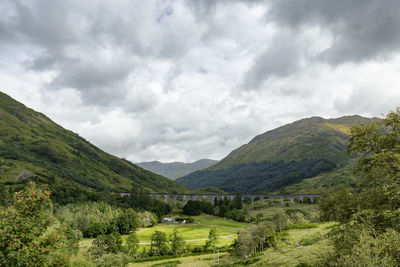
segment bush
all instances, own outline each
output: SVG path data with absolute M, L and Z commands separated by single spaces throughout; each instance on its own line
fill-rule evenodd
M 15 194 L 12 201 L 12 205 L 4 210 L 0 210 L 0 266 L 37 266 L 54 265 L 63 266 L 68 264 L 68 256 L 60 251 L 65 251 L 65 245 L 67 242 L 63 228 L 58 228 L 49 232 L 48 227 L 56 220 L 48 213 L 48 208 L 51 204 L 49 191 L 43 188 L 38 187 L 31 181 L 28 187 L 22 191 Z

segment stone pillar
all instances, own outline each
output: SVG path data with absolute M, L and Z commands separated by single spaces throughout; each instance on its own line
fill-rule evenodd
M 225 198 L 225 196 L 223 195 L 221 195 L 221 200 L 224 200 Z
M 293 204 L 294 203 L 294 199 L 292 195 L 290 198 L 290 202 Z
M 167 201 L 168 195 L 164 195 L 164 201 L 167 205 Z
M 202 195 L 202 200 L 204 201 L 206 196 L 204 195 Z
M 176 203 L 177 197 L 176 195 L 173 195 L 173 202 L 175 207 L 176 207 Z
M 272 206 L 274 202 L 274 198 L 273 197 L 269 197 L 271 202 L 271 204 Z
M 197 196 L 195 195 L 193 195 L 191 196 L 192 200 L 196 200 L 197 198 Z
M 303 203 L 303 200 L 304 196 L 302 195 L 298 198 L 300 198 L 300 202 Z
M 315 202 L 312 200 L 314 200 L 314 196 L 310 196 L 309 198 L 310 198 L 311 203 Z
M 263 208 L 263 206 L 264 196 L 262 196 L 260 197 L 261 201 L 261 208 Z
M 211 194 L 210 198 L 213 205 L 215 205 L 215 200 L 216 196 L 212 195 Z
M 230 198 L 231 201 L 233 201 L 235 197 L 236 196 L 231 195 Z
M 283 196 L 280 196 L 281 204 L 281 206 L 284 206 L 284 200 Z
M 183 195 L 182 199 L 183 197 L 182 204 L 183 207 L 186 203 L 186 195 Z
M 255 197 L 254 196 L 250 196 L 251 200 L 252 210 L 254 210 L 254 199 Z

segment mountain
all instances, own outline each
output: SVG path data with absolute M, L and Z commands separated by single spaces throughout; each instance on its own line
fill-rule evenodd
M 192 189 L 200 188 L 206 186 L 213 186 L 228 192 L 271 192 L 282 191 L 288 186 L 300 183 L 305 179 L 331 172 L 348 165 L 351 161 L 351 157 L 346 152 L 346 143 L 351 125 L 364 125 L 379 119 L 376 118 L 371 119 L 357 116 L 347 116 L 334 119 L 326 119 L 319 117 L 314 117 L 303 119 L 256 136 L 248 143 L 233 151 L 226 157 L 216 164 L 208 168 L 177 179 L 181 183 Z
M 178 162 L 166 163 L 162 163 L 158 161 L 147 162 L 135 163 L 139 166 L 145 169 L 150 171 L 161 175 L 174 180 L 178 178 L 189 174 L 193 172 L 207 168 L 217 163 L 219 161 L 208 159 L 203 159 L 190 163 Z
M 186 192 L 186 188 L 180 184 L 146 170 L 128 161 L 109 154 L 88 142 L 77 134 L 65 129 L 42 114 L 26 107 L 0 91 L 0 185 L 12 187 L 17 187 L 28 180 L 32 180 L 43 183 L 48 183 L 55 199 L 61 201 L 67 198 L 81 198 L 86 199 L 92 197 L 97 192 L 105 191 L 112 192 L 128 192 L 133 187 L 139 187 L 148 192 L 171 192 L 175 191 Z

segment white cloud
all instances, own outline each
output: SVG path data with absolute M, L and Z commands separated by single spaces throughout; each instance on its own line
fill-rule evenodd
M 385 20 L 371 16 L 369 25 L 376 21 L 381 23 L 369 28 L 366 24 L 359 36 L 352 36 L 354 25 L 363 21 L 363 15 L 390 9 L 391 5 L 373 0 L 369 9 L 353 9 L 355 1 L 337 1 L 331 13 L 323 4 L 315 6 L 308 14 L 294 8 L 283 8 L 292 1 L 245 1 L 235 0 L 213 1 L 74 1 L 48 1 L 5 1 L 0 4 L 0 11 L 6 15 L 0 18 L 0 90 L 33 108 L 47 114 L 50 118 L 109 152 L 136 162 L 153 160 L 168 161 L 192 161 L 202 158 L 222 158 L 232 150 L 252 139 L 255 135 L 301 118 L 311 116 L 334 117 L 351 114 L 377 116 L 386 113 L 400 103 L 400 94 L 398 89 L 399 51 L 396 37 L 390 35 L 390 29 L 400 28 L 396 19 L 390 16 Z M 387 44 L 380 42 L 379 27 L 384 27 Z M 346 4 L 350 5 L 353 16 L 346 12 Z M 357 43 L 365 42 L 357 52 Z M 307 5 L 312 0 L 300 0 Z

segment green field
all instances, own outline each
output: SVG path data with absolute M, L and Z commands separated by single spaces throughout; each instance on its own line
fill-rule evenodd
M 209 232 L 212 227 L 217 227 L 217 233 L 220 238 L 220 245 L 227 245 L 232 243 L 235 238 L 237 233 L 239 229 L 246 228 L 250 225 L 249 224 L 237 222 L 230 220 L 208 215 L 203 215 L 195 218 L 195 221 L 200 224 L 189 224 L 167 223 L 161 223 L 154 227 L 150 228 L 140 228 L 137 232 L 138 240 L 139 238 L 141 244 L 145 245 L 150 242 L 152 233 L 156 230 L 163 231 L 168 235 L 172 233 L 175 228 L 182 236 L 185 241 L 197 245 L 203 245 L 207 239 Z
M 152 233 L 156 230 L 164 232 L 168 235 L 172 233 L 174 229 L 177 229 L 185 241 L 195 245 L 203 245 L 207 239 L 210 230 L 213 226 L 217 228 L 217 233 L 220 238 L 220 246 L 231 244 L 236 237 L 238 230 L 249 227 L 249 224 L 237 222 L 230 220 L 208 215 L 204 215 L 195 217 L 195 221 L 200 224 L 189 224 L 167 223 L 162 223 L 150 228 L 142 228 L 138 229 L 137 234 L 141 247 L 147 246 L 150 242 Z M 80 247 L 82 251 L 90 247 L 93 240 L 87 238 L 80 241 Z M 125 240 L 127 236 L 123 236 L 122 239 Z
M 332 246 L 326 235 L 335 223 L 319 223 L 316 228 L 289 230 L 285 240 L 279 242 L 276 249 L 271 248 L 249 259 L 248 261 L 254 260 L 254 264 L 249 264 L 243 259 L 229 253 L 209 254 L 171 259 L 140 263 L 133 263 L 128 266 L 133 267 L 168 266 L 193 267 L 218 266 L 218 261 L 221 266 L 231 266 L 236 263 L 236 266 L 255 266 L 259 267 L 266 266 L 295 266 L 302 263 L 311 265 L 317 261 L 319 257 L 332 250 Z M 181 262 L 176 265 L 166 265 L 170 262 Z

